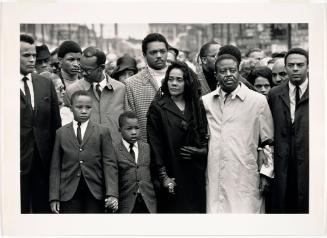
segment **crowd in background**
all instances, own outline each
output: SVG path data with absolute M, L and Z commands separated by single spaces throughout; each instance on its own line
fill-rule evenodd
M 103 212 L 136 213 L 309 213 L 308 110 L 308 52 L 300 48 L 294 48 L 286 52 L 276 52 L 270 55 L 258 48 L 250 49 L 243 56 L 237 46 L 225 45 L 212 41 L 205 43 L 193 59 L 188 58 L 190 54 L 171 46 L 162 34 L 152 33 L 145 37 L 142 43 L 143 60 L 137 59 L 123 52 L 119 55 L 104 52 L 92 45 L 82 50 L 78 43 L 70 40 L 64 41 L 51 52 L 46 45 L 35 45 L 34 39 L 28 35 L 22 34 L 20 39 L 21 47 L 21 209 L 22 213 L 99 213 Z

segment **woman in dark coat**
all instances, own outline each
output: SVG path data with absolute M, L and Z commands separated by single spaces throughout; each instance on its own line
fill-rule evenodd
M 160 186 L 157 192 L 158 208 L 158 212 L 163 213 L 205 213 L 206 202 L 205 191 L 205 175 L 207 152 L 207 126 L 203 107 L 200 103 L 199 85 L 196 74 L 183 62 L 175 62 L 168 67 L 160 93 L 153 101 L 149 108 L 147 121 L 148 141 L 151 147 L 154 170 L 160 182 Z

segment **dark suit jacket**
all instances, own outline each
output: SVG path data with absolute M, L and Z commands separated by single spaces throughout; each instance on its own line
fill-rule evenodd
M 122 142 L 116 144 L 115 149 L 117 161 L 115 168 L 118 172 L 119 180 L 118 187 L 119 185 L 119 213 L 131 213 L 134 207 L 136 199 L 137 192 L 138 188 L 150 213 L 156 213 L 157 210 L 155 193 L 151 179 L 150 170 L 150 150 L 149 145 L 143 142 L 138 141 L 138 147 L 139 151 L 138 158 L 138 162 L 136 165 L 134 158 L 130 154 L 125 147 Z
M 81 176 L 83 176 L 91 192 L 96 199 L 100 200 L 109 195 L 118 197 L 118 191 L 115 190 L 117 181 L 115 171 L 110 171 L 111 163 L 115 163 L 115 156 L 109 129 L 93 122 L 89 121 L 81 145 L 77 141 L 72 122 L 64 126 L 57 130 L 54 149 L 52 157 L 50 173 L 50 185 L 49 200 L 69 201 L 73 196 L 79 183 Z
M 275 143 L 274 154 L 274 171 L 275 169 L 274 189 L 272 192 L 273 200 L 273 212 L 281 213 L 285 213 L 285 196 L 286 192 L 288 164 L 291 154 L 292 124 L 290 110 L 289 87 L 287 82 L 275 87 L 270 90 L 268 97 L 268 101 L 274 120 L 274 139 Z M 294 127 L 295 137 L 295 146 L 296 154 L 295 159 L 297 164 L 296 168 L 298 176 L 298 180 L 297 183 L 299 196 L 298 207 L 301 209 L 308 208 L 309 190 L 309 86 L 299 101 L 298 107 L 295 113 Z
M 34 149 L 38 149 L 37 150 L 43 163 L 45 173 L 48 174 L 52 150 L 53 148 L 56 130 L 61 126 L 61 122 L 56 91 L 51 80 L 45 77 L 36 74 L 32 74 L 32 81 L 34 93 L 34 111 L 27 103 L 24 93 L 21 90 L 20 103 L 20 139 L 21 143 L 20 147 L 21 155 L 21 174 L 28 174 L 32 167 Z M 36 148 L 33 147 L 35 143 Z

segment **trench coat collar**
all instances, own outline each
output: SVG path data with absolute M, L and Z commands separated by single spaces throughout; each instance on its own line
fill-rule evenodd
M 232 94 L 232 98 L 234 99 L 236 97 L 240 98 L 240 100 L 244 101 L 246 97 L 247 91 L 248 90 L 250 90 L 241 82 L 239 82 L 239 87 L 234 90 L 231 94 Z M 214 96 L 216 97 L 220 97 L 223 96 L 221 90 L 221 86 L 219 86 L 214 92 Z
M 159 100 L 159 105 L 164 109 L 170 112 L 186 121 L 189 121 L 191 118 L 188 108 L 187 104 L 185 104 L 185 109 L 183 114 L 182 112 L 169 96 L 162 96 L 164 97 Z

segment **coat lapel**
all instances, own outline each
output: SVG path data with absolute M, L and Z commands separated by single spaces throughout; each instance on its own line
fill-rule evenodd
M 309 86 L 308 86 L 305 92 L 301 98 L 299 102 L 298 107 L 300 105 L 309 99 Z
M 20 94 L 21 100 L 25 103 L 23 104 L 28 105 L 25 94 L 24 94 L 22 90 L 20 90 Z
M 84 145 L 88 140 L 92 134 L 94 130 L 94 124 L 90 121 L 89 120 L 87 127 L 82 141 L 81 146 L 85 146 Z
M 287 108 L 289 112 L 290 110 L 290 103 L 289 92 L 289 88 L 288 84 L 289 83 L 285 84 L 280 93 L 279 96 Z
M 139 152 L 138 157 L 138 164 L 140 164 L 144 162 L 143 160 L 146 158 L 145 151 L 145 146 L 140 140 L 138 143 L 138 154 Z
M 164 99 L 163 108 L 164 108 L 172 113 L 176 116 L 181 118 L 182 119 L 186 121 L 187 121 L 191 118 L 187 118 L 185 113 L 183 114 L 176 104 L 168 97 L 165 97 Z M 187 109 L 186 106 L 184 112 L 188 110 Z
M 149 82 L 150 82 L 150 83 L 155 89 L 157 91 L 159 90 L 159 86 L 155 79 L 152 76 L 147 68 L 143 70 L 143 75 L 141 76 L 143 79 L 143 83 L 146 84 Z
M 77 139 L 77 137 L 74 130 L 73 126 L 73 122 L 71 122 L 70 124 L 69 122 L 68 129 L 68 135 L 75 144 L 79 147 L 79 143 Z
M 121 141 L 119 145 L 119 149 L 124 158 L 128 160 L 133 163 L 135 163 L 135 160 L 131 155 L 124 145 L 122 141 Z

